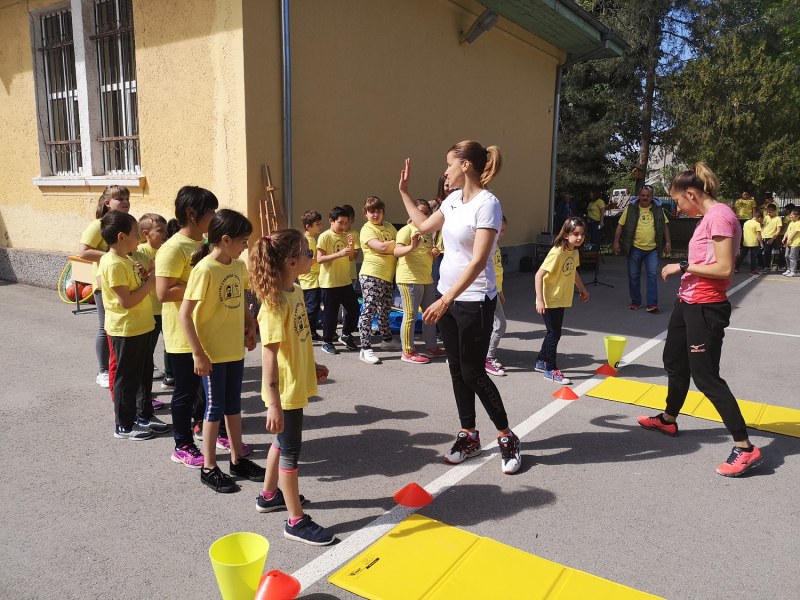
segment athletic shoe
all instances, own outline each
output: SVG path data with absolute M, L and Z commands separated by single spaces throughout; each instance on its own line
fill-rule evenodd
M 409 354 L 403 352 L 401 356 L 401 361 L 410 363 L 421 364 L 426 364 L 430 362 L 430 359 L 416 352 L 413 352 Z
M 447 354 L 445 349 L 436 347 L 438 348 L 430 348 L 423 351 L 422 354 L 430 359 L 440 358 L 444 358 Z
M 449 452 L 443 456 L 444 461 L 450 464 L 458 464 L 469 458 L 479 456 L 482 451 L 479 436 L 479 432 L 475 431 L 475 438 L 473 439 L 468 431 L 462 429 L 457 435 L 456 441 Z
M 736 477 L 759 465 L 763 460 L 762 454 L 758 448 L 753 446 L 753 450 L 749 452 L 735 445 L 733 449 L 726 461 L 717 467 L 716 472 L 727 477 Z
M 329 545 L 335 540 L 335 536 L 324 528 L 314 522 L 309 515 L 306 514 L 293 526 L 286 522 L 284 530 L 284 537 L 288 539 L 297 541 L 312 545 L 319 546 Z
M 748 273 L 751 275 L 760 275 L 761 273 L 760 271 L 756 270 L 752 270 Z
M 97 374 L 96 378 L 96 382 L 100 387 L 105 388 L 109 388 L 109 375 L 108 371 L 102 371 Z
M 323 344 L 321 348 L 323 352 L 330 354 L 335 355 L 339 354 L 339 352 L 333 344 L 334 343 L 326 343 L 328 342 L 324 343 Z
M 158 400 L 154 397 L 151 397 L 151 402 L 153 409 L 154 410 L 158 410 L 163 409 L 166 405 L 162 402 Z
M 193 444 L 186 444 L 180 448 L 176 448 L 171 455 L 171 461 L 182 464 L 190 468 L 201 468 L 204 464 L 204 457 L 198 448 Z
M 537 372 L 545 373 L 547 370 L 545 361 L 540 360 L 536 360 L 534 370 Z
M 201 482 L 214 490 L 218 493 L 231 493 L 237 490 L 237 484 L 226 474 L 221 471 L 217 465 L 211 469 L 201 468 L 200 475 Z
M 371 348 L 360 349 L 359 359 L 364 362 L 370 364 L 381 364 L 381 360 L 376 356 Z
M 557 369 L 552 370 L 546 370 L 544 374 L 544 378 L 546 379 L 562 385 L 569 385 L 572 383 L 570 379 L 563 375 L 561 371 Z
M 791 272 L 785 276 L 791 278 L 800 276 L 800 274 L 799 274 L 795 272 Z
M 201 422 L 197 422 L 193 427 L 193 434 L 195 439 L 199 441 L 203 441 L 203 423 Z
M 631 303 L 629 306 L 629 309 L 632 310 L 637 310 L 640 306 L 640 305 L 635 303 Z
M 261 513 L 268 513 L 277 510 L 286 509 L 285 497 L 279 487 L 271 500 L 268 500 L 260 493 L 257 498 L 256 510 Z M 300 498 L 300 504 L 304 505 L 308 503 L 308 501 L 301 493 Z
M 485 360 L 485 371 L 489 374 L 495 376 L 504 376 L 507 374 L 502 367 L 493 358 L 487 357 Z
M 359 348 L 354 339 L 352 335 L 341 335 L 340 340 L 345 346 L 349 350 L 355 351 L 359 349 Z
M 658 312 L 658 310 L 659 310 L 657 305 L 648 305 L 646 309 L 647 312 L 650 313 Z
M 512 474 L 519 470 L 521 466 L 520 440 L 512 431 L 508 434 L 498 437 L 498 443 L 501 453 L 501 464 L 502 472 L 506 474 Z
M 161 383 L 161 388 L 164 389 L 174 388 L 175 382 L 175 381 L 174 377 L 172 377 L 165 375 L 165 376 Z
M 660 414 L 653 417 L 641 416 L 637 418 L 637 421 L 643 428 L 659 432 L 672 437 L 676 437 L 678 434 L 678 427 L 676 422 L 667 422 L 663 420 L 663 413 Z
M 164 378 L 165 374 L 155 366 L 153 368 L 153 380 L 157 380 L 162 379 Z
M 316 331 L 314 332 L 313 332 L 311 336 L 312 342 L 318 342 L 323 341 L 323 339 Z
M 782 275 L 786 276 L 790 274 L 791 272 L 791 271 L 787 269 L 787 270 L 782 273 Z
M 145 428 L 136 423 L 129 427 L 125 427 L 115 426 L 114 438 L 127 439 L 137 441 L 151 439 L 154 435 L 153 431 Z
M 388 338 L 390 339 L 385 339 L 381 341 L 380 348 L 383 351 L 398 351 L 402 349 L 401 345 L 397 341 L 392 338 Z
M 230 450 L 231 444 L 229 438 L 222 436 L 218 436 L 216 442 L 216 448 L 223 450 Z M 242 442 L 240 456 L 243 457 L 249 456 L 252 452 L 252 448 L 247 445 L 246 443 Z
M 265 477 L 265 468 L 261 467 L 249 459 L 241 458 L 237 464 L 230 463 L 230 475 L 240 477 L 256 482 L 263 482 Z
M 734 271 L 734 273 L 738 273 L 741 271 L 737 268 L 735 268 Z
M 170 431 L 171 426 L 165 423 L 156 417 L 152 415 L 149 419 L 141 418 L 137 418 L 137 424 L 141 427 L 150 431 L 156 434 L 166 433 L 166 432 Z

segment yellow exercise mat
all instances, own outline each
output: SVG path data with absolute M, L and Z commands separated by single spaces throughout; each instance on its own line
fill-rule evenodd
M 660 410 L 664 410 L 667 391 L 666 386 L 634 381 L 609 376 L 585 394 L 600 399 L 610 400 Z M 748 427 L 756 429 L 800 438 L 800 410 L 744 400 L 737 400 L 744 419 Z M 681 414 L 714 421 L 721 422 L 721 418 L 711 402 L 700 392 L 690 391 L 684 404 Z
M 614 598 L 620 600 L 640 600 L 657 597 L 532 555 L 490 539 L 481 537 L 420 515 L 416 514 L 408 517 L 366 550 L 329 578 L 334 585 L 370 600 L 451 600 L 466 594 L 474 598 L 491 598 L 499 595 L 532 600 L 574 600 L 590 598 Z

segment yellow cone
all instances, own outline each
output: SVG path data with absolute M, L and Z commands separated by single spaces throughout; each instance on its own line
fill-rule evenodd
M 625 336 L 620 336 L 606 335 L 604 338 L 608 364 L 615 368 L 619 368 L 619 362 L 623 355 L 627 340 Z
M 269 543 L 267 539 L 255 533 L 245 532 L 240 532 L 227 535 L 214 542 L 209 549 L 209 554 L 220 591 L 223 600 L 253 600 L 259 584 L 266 560 L 269 548 Z

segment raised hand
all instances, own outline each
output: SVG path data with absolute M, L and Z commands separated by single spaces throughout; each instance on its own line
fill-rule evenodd
M 406 158 L 405 162 L 405 166 L 400 175 L 399 188 L 400 193 L 408 193 L 408 184 L 410 177 L 410 158 Z

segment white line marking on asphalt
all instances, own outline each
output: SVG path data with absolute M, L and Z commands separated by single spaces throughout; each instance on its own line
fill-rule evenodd
M 773 335 L 791 337 L 800 338 L 800 335 L 796 334 L 792 334 L 779 332 L 774 332 L 759 330 L 748 329 L 742 328 L 728 327 L 727 330 L 746 332 L 762 334 L 769 335 Z
M 396 505 L 394 507 L 334 546 L 321 555 L 292 574 L 301 584 L 304 591 L 375 542 L 403 520 L 419 510 Z M 424 487 L 434 498 L 454 486 L 497 456 L 498 450 L 495 440 L 483 447 L 484 453 L 475 459 L 455 466 Z M 513 428 L 518 438 L 523 438 L 568 406 L 574 401 L 556 399 Z M 665 330 L 622 357 L 621 362 L 628 364 L 666 339 L 667 331 Z M 605 377 L 595 376 L 572 389 L 580 397 L 601 382 Z M 728 296 L 732 295 L 756 279 L 748 278 L 728 292 Z

